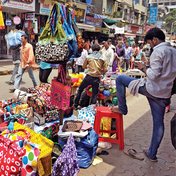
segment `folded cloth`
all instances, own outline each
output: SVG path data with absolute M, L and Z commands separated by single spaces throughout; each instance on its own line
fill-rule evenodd
M 131 81 L 129 85 L 128 86 L 130 93 L 135 96 L 136 95 L 138 95 L 139 89 L 141 87 L 145 85 L 146 79 L 144 78 L 140 78 L 142 79 L 138 79 Z
M 87 122 L 83 122 L 83 124 L 81 128 L 81 130 L 85 130 L 84 131 L 89 129 L 93 127 L 92 126 L 91 124 Z

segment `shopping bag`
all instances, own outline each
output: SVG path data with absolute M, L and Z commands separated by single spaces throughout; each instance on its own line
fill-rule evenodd
M 65 111 L 66 110 L 69 108 L 70 104 L 71 88 L 72 87 L 64 84 L 67 84 L 66 79 L 66 75 L 62 66 L 61 65 L 58 69 L 58 77 L 53 79 L 51 85 L 51 105 L 55 106 L 56 107 L 60 110 L 60 109 Z
M 24 150 L 24 155 L 22 157 L 21 169 L 20 174 L 22 176 L 32 176 L 37 174 L 37 165 L 38 159 L 40 152 L 37 145 L 33 144 L 30 141 L 29 143 L 30 135 L 27 131 L 23 130 L 19 130 L 11 131 L 11 132 L 7 130 L 2 133 L 3 136 L 9 139 L 13 142 L 15 142 L 16 145 L 22 149 L 20 150 Z M 18 136 L 19 131 L 21 133 L 22 131 L 25 136 L 23 137 L 22 138 L 19 134 Z
M 80 139 L 82 140 L 78 141 L 75 141 L 75 143 L 77 151 L 78 164 L 80 168 L 87 168 L 91 165 L 96 154 L 96 152 L 98 145 L 98 136 L 94 130 L 92 129 L 91 129 L 86 137 Z
M 73 136 L 71 135 L 70 135 L 67 141 L 67 143 L 64 148 L 62 152 L 56 161 L 53 167 L 52 176 L 77 176 L 77 175 L 79 171 L 79 167 L 77 161 L 77 156 L 76 149 Z
M 40 155 L 39 156 L 37 165 L 38 173 L 41 176 L 49 176 L 51 173 L 52 164 L 51 161 L 51 155 L 54 144 L 53 142 L 42 135 L 35 132 L 29 128 L 25 126 L 15 122 L 14 125 L 14 130 L 23 129 L 30 133 L 30 142 L 39 146 L 40 151 Z M 23 133 L 19 133 L 21 134 L 19 135 L 23 137 L 24 134 Z
M 69 49 L 68 51 L 67 39 L 66 35 L 62 26 L 60 11 L 60 7 L 59 3 L 55 3 L 53 6 L 47 21 L 46 24 L 46 25 L 41 34 L 39 38 L 39 41 L 36 46 L 36 58 L 43 61 L 51 63 L 58 63 L 62 61 L 67 61 L 68 59 Z
M 2 6 L 0 4 L 0 30 L 5 29 L 4 20 L 2 12 Z
M 63 110 L 67 110 L 69 106 L 70 102 L 71 88 L 70 86 L 67 86 L 62 83 L 59 82 L 55 79 L 52 80 L 51 96 L 51 104 L 59 109 Z
M 18 89 L 16 89 L 13 95 L 13 98 L 17 100 L 19 99 L 22 101 L 20 102 L 27 103 L 28 97 L 32 97 L 33 95 L 24 91 L 22 91 Z
M 3 137 L 5 136 L 0 135 L 0 163 L 1 163 L 0 167 L 0 171 L 1 175 L 13 175 L 15 176 L 20 175 L 22 167 L 22 156 L 24 156 L 25 152 L 25 150 L 20 148 L 14 141 L 13 143 L 10 139 Z

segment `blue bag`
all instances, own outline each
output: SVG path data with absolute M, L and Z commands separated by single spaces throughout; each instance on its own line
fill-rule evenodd
M 16 31 L 11 31 L 7 34 L 6 39 L 9 46 L 12 47 L 16 46 L 21 45 L 21 36 L 25 34 L 25 32 L 23 31 L 18 30 Z
M 96 154 L 96 152 L 98 145 L 98 136 L 94 130 L 92 130 L 94 129 L 90 130 L 87 136 L 83 138 L 82 137 L 80 142 L 75 141 L 77 152 L 78 164 L 80 168 L 87 168 L 91 165 Z
M 62 26 L 66 34 L 67 38 L 69 41 L 72 40 L 76 40 L 76 36 L 72 27 L 68 25 L 66 18 L 66 16 L 64 12 L 65 12 L 65 6 L 64 5 L 60 5 L 60 11 L 62 18 L 63 22 Z
M 80 140 L 75 140 L 75 142 L 77 153 L 77 157 L 78 161 L 77 161 L 80 168 L 87 168 L 91 165 L 96 154 L 96 152 L 98 145 L 98 136 L 94 130 L 92 129 L 90 129 L 88 135 L 83 138 L 80 138 Z M 66 140 L 63 138 L 59 138 L 59 140 L 58 142 L 61 148 L 63 148 L 66 143 Z

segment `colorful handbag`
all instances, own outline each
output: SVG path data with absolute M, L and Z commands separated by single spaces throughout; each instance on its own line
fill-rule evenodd
M 0 30 L 5 29 L 4 21 L 2 11 L 2 6 L 0 4 Z
M 56 123 L 48 127 L 45 127 L 41 132 L 41 134 L 47 138 L 53 140 L 51 139 L 55 139 L 54 138 L 57 134 L 59 130 L 59 123 Z
M 75 145 L 73 136 L 71 135 L 70 135 L 67 141 L 67 143 L 64 148 L 62 152 L 54 164 L 52 174 L 52 176 L 77 176 L 79 171 L 79 167 L 77 161 L 77 154 Z
M 57 3 L 54 4 L 49 17 L 46 23 L 46 25 L 44 29 L 39 38 L 39 41 L 36 46 L 36 59 L 51 63 L 58 63 L 62 61 L 67 61 L 69 52 L 67 44 L 67 38 L 62 26 L 61 20 L 60 9 L 60 5 Z
M 20 150 L 24 150 L 24 155 L 22 157 L 22 162 L 19 164 L 21 165 L 20 174 L 22 176 L 32 176 L 37 174 L 37 163 L 40 152 L 37 146 L 36 145 L 29 142 L 30 136 L 29 132 L 28 132 L 24 130 L 15 130 L 15 131 L 8 132 L 10 131 L 5 131 L 1 134 L 6 138 L 11 140 L 11 142 L 15 142 L 16 145 L 22 149 Z M 18 135 L 18 132 L 23 132 L 25 135 L 25 137 L 22 137 Z
M 10 139 L 3 137 L 5 136 L 0 135 L 0 163 L 1 163 L 0 167 L 0 171 L 1 175 L 12 175 L 16 176 L 20 175 L 22 167 L 22 157 L 24 156 L 25 152 L 25 150 L 19 147 L 15 142 L 16 141 L 12 142 Z
M 50 110 L 46 111 L 45 116 L 44 114 L 45 118 L 45 122 L 49 122 L 57 120 L 59 120 L 59 119 L 61 115 L 60 113 L 61 113 L 59 110 L 55 109 L 54 110 Z
M 66 83 L 66 75 L 64 71 L 63 66 L 60 65 L 60 69 L 58 69 L 58 77 L 53 79 L 52 81 L 51 88 L 51 105 L 55 106 L 58 110 L 67 110 L 69 108 L 70 104 L 71 88 L 70 86 L 65 85 Z
M 51 161 L 51 155 L 54 144 L 52 141 L 46 138 L 40 134 L 37 133 L 25 126 L 18 123 L 14 123 L 14 130 L 23 129 L 30 133 L 30 142 L 37 145 L 40 150 L 40 153 L 37 164 L 38 174 L 41 176 L 49 176 L 51 173 L 52 162 Z M 21 134 L 19 135 L 23 137 L 24 134 L 23 133 L 19 133 Z

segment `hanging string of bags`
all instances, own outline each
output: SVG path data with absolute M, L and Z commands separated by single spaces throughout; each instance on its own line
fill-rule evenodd
M 4 20 L 2 12 L 2 7 L 0 3 L 0 30 L 5 29 Z M 1 2 L 1 1 L 0 0 L 0 2 Z
M 77 37 L 78 29 L 76 25 L 75 20 L 74 10 L 72 8 L 64 6 L 59 3 L 55 3 L 53 6 L 47 21 L 44 29 L 39 38 L 39 40 L 36 47 L 36 59 L 51 63 L 58 63 L 68 61 L 70 58 L 75 57 L 80 47 L 80 43 L 78 46 Z

